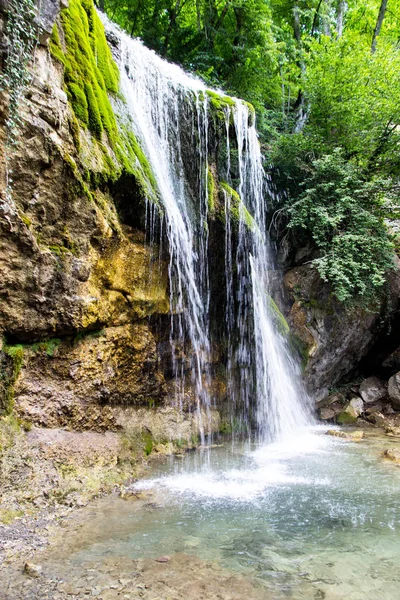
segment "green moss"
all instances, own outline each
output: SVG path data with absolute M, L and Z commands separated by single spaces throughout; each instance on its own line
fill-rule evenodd
M 73 343 L 74 345 L 78 344 L 81 340 L 88 339 L 86 338 L 91 339 L 100 337 L 105 334 L 105 330 L 103 327 L 102 329 L 92 330 L 84 330 L 79 332 L 73 339 Z
M 256 115 L 254 106 L 250 103 L 246 101 L 242 101 L 247 107 L 249 112 L 248 123 L 249 126 L 253 126 L 255 123 Z
M 337 422 L 340 424 L 353 424 L 357 421 L 357 417 L 352 415 L 345 411 L 342 411 L 337 417 Z
M 97 137 L 100 138 L 104 128 L 103 125 L 103 119 L 106 120 L 105 116 L 101 116 L 99 103 L 92 86 L 90 83 L 85 83 L 84 88 L 87 101 L 88 110 L 89 128 L 92 133 Z
M 53 357 L 56 351 L 62 342 L 61 338 L 51 338 L 25 347 L 33 352 L 37 353 L 38 352 L 46 353 L 47 357 Z
M 154 446 L 154 442 L 153 437 L 150 431 L 146 430 L 143 430 L 141 435 L 143 444 L 143 449 L 146 455 L 146 456 L 150 455 L 152 451 Z
M 276 303 L 271 296 L 267 293 L 268 305 L 271 313 L 276 327 L 279 332 L 282 336 L 287 337 L 290 333 L 290 328 L 284 316 L 279 309 Z
M 208 210 L 211 215 L 214 214 L 217 195 L 217 186 L 214 175 L 210 167 L 208 167 L 207 174 L 208 209 Z
M 19 215 L 22 221 L 28 228 L 31 227 L 32 223 L 31 219 L 25 214 L 22 212 L 20 212 Z
M 78 153 L 79 153 L 81 149 L 80 136 L 80 129 L 78 120 L 76 117 L 74 112 L 72 112 L 68 121 L 69 129 L 71 133 L 74 144 L 75 147 Z
M 52 34 L 49 41 L 49 46 L 52 56 L 64 64 L 65 64 L 65 59 L 63 49 L 61 43 L 59 33 L 58 26 L 59 25 L 55 24 L 52 31 Z
M 69 156 L 63 156 L 64 161 L 70 166 L 79 184 L 80 191 L 94 201 L 95 199 L 89 188 L 88 182 L 96 187 L 107 181 L 114 181 L 124 172 L 134 175 L 145 196 L 151 201 L 158 202 L 158 196 L 156 178 L 133 132 L 129 119 L 124 123 L 118 123 L 111 104 L 110 97 L 117 101 L 122 97 L 119 91 L 119 70 L 113 59 L 105 35 L 104 29 L 95 9 L 93 0 L 70 0 L 68 8 L 62 11 L 60 21 L 63 33 L 60 40 L 60 30 L 55 26 L 51 39 L 50 49 L 53 56 L 64 64 L 64 80 L 66 92 L 73 112 L 69 125 L 75 146 L 79 153 L 81 148 L 80 129 L 88 128 L 93 135 L 92 151 L 99 156 L 98 169 L 82 176 L 77 166 L 72 164 Z M 104 132 L 109 140 L 107 145 Z
M 96 137 L 100 137 L 104 128 L 107 132 L 112 145 L 118 134 L 116 122 L 107 92 L 117 93 L 119 88 L 119 73 L 118 68 L 113 59 L 105 37 L 103 26 L 97 14 L 92 0 L 70 0 L 69 7 L 62 11 L 61 21 L 64 33 L 65 49 L 62 47 L 57 27 L 53 32 L 50 50 L 55 58 L 62 61 L 65 67 L 65 80 L 67 93 L 76 118 L 84 126 L 88 126 L 90 130 Z
M 244 222 L 245 226 L 251 231 L 255 233 L 258 231 L 258 227 L 252 216 L 242 201 L 239 195 L 228 183 L 224 182 L 220 182 L 220 187 L 224 193 L 228 194 L 230 198 L 230 216 L 232 221 L 236 226 L 240 221 Z M 223 212 L 223 219 L 225 218 L 225 214 Z
M 210 101 L 211 105 L 218 109 L 222 109 L 226 107 L 235 107 L 236 103 L 234 99 L 228 96 L 222 95 L 215 92 L 211 90 L 206 90 L 206 94 Z

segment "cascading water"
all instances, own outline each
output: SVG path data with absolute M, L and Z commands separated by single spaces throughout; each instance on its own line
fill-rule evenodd
M 163 60 L 136 40 L 130 39 L 102 16 L 108 30 L 112 29 L 120 41 L 121 88 L 138 138 L 155 175 L 168 238 L 171 320 L 171 342 L 176 395 L 182 404 L 185 400 L 185 373 L 190 369 L 198 413 L 204 434 L 208 433 L 206 416 L 212 403 L 209 393 L 209 368 L 212 339 L 209 312 L 212 301 L 209 262 L 209 155 L 210 103 L 215 96 L 201 81 L 186 74 L 182 69 Z M 226 132 L 226 157 L 222 170 L 226 185 L 221 182 L 225 228 L 225 316 L 226 362 L 229 400 L 248 431 L 255 425 L 260 439 L 264 441 L 290 433 L 294 428 L 307 422 L 303 399 L 297 383 L 300 377 L 274 321 L 273 302 L 269 295 L 268 273 L 271 268 L 270 253 L 266 236 L 265 198 L 267 189 L 253 116 L 248 106 L 239 99 L 230 99 L 223 110 Z M 233 231 L 233 214 L 236 220 L 237 232 Z

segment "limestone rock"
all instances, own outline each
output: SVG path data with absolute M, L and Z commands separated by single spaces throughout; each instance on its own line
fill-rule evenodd
M 361 398 L 357 398 L 355 397 L 349 402 L 342 412 L 338 415 L 337 419 L 338 423 L 343 424 L 348 424 L 356 422 L 358 417 L 363 413 L 364 408 L 364 404 Z
M 384 414 L 379 411 L 373 411 L 373 412 L 367 415 L 366 417 L 368 421 L 375 424 L 376 426 L 386 428 L 388 425 L 388 420 L 386 416 Z
M 354 397 L 350 400 L 349 404 L 354 410 L 358 417 L 359 416 L 364 412 L 364 403 L 362 399 L 358 397 Z
M 382 454 L 382 458 L 393 462 L 400 465 L 400 450 L 396 448 L 392 448 L 394 449 L 386 449 Z
M 345 439 L 352 441 L 357 442 L 362 440 L 364 436 L 364 432 L 362 431 L 347 432 L 339 430 L 328 430 L 325 435 L 328 435 Z
M 65 8 L 69 4 L 64 0 L 37 0 L 38 11 L 37 22 L 39 26 L 39 40 L 40 44 L 45 45 L 50 37 L 51 35 L 54 24 L 61 8 Z
M 389 379 L 388 386 L 388 394 L 392 405 L 396 410 L 400 410 L 400 372 L 398 372 Z
M 40 576 L 42 572 L 42 567 L 33 563 L 29 562 L 26 562 L 24 566 L 24 572 L 31 577 L 35 578 L 40 577 Z
M 390 437 L 400 437 L 400 427 L 392 426 L 387 426 L 385 429 L 385 434 Z
M 377 402 L 384 398 L 387 394 L 387 389 L 385 383 L 376 377 L 370 377 L 362 381 L 359 390 L 362 398 L 365 403 L 370 404 Z

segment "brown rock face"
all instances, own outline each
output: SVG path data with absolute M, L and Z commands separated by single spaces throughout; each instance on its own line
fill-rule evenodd
M 82 153 L 78 156 L 72 132 L 73 117 L 63 87 L 62 67 L 53 63 L 47 48 L 37 47 L 33 80 L 27 94 L 30 102 L 21 104 L 22 124 L 17 144 L 6 149 L 9 158 L 5 162 L 7 99 L 3 94 L 0 99 L 1 182 L 0 213 L 0 332 L 11 350 L 22 343 L 23 358 L 13 392 L 16 410 L 26 419 L 46 427 L 68 426 L 77 429 L 119 429 L 110 407 L 115 405 L 152 406 L 165 402 L 166 387 L 156 351 L 156 337 L 149 318 L 169 313 L 168 281 L 166 264 L 158 261 L 153 269 L 153 258 L 142 231 L 122 222 L 107 183 L 102 183 L 101 188 L 91 184 L 90 192 L 82 183 L 82 173 L 106 175 L 108 166 L 89 133 L 81 131 Z M 133 178 L 129 183 L 132 193 L 131 203 L 139 202 L 138 188 Z M 4 354 L 4 365 L 9 369 L 10 355 Z M 58 0 L 45 6 L 51 9 L 60 4 Z

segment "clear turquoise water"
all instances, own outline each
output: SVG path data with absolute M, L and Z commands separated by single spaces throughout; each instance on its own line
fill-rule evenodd
M 273 598 L 316 598 L 356 600 L 400 599 L 400 467 L 383 463 L 379 457 L 382 441 L 353 443 L 324 435 L 324 431 L 314 428 L 285 444 L 260 448 L 230 443 L 210 451 L 200 451 L 170 460 L 147 479 L 137 483 L 136 490 L 151 490 L 151 501 L 129 502 L 108 498 L 87 512 L 88 527 L 79 546 L 69 547 L 67 558 L 71 565 L 106 556 L 154 557 L 182 552 L 196 555 L 203 559 L 216 561 L 225 568 L 253 578 L 261 578 Z

